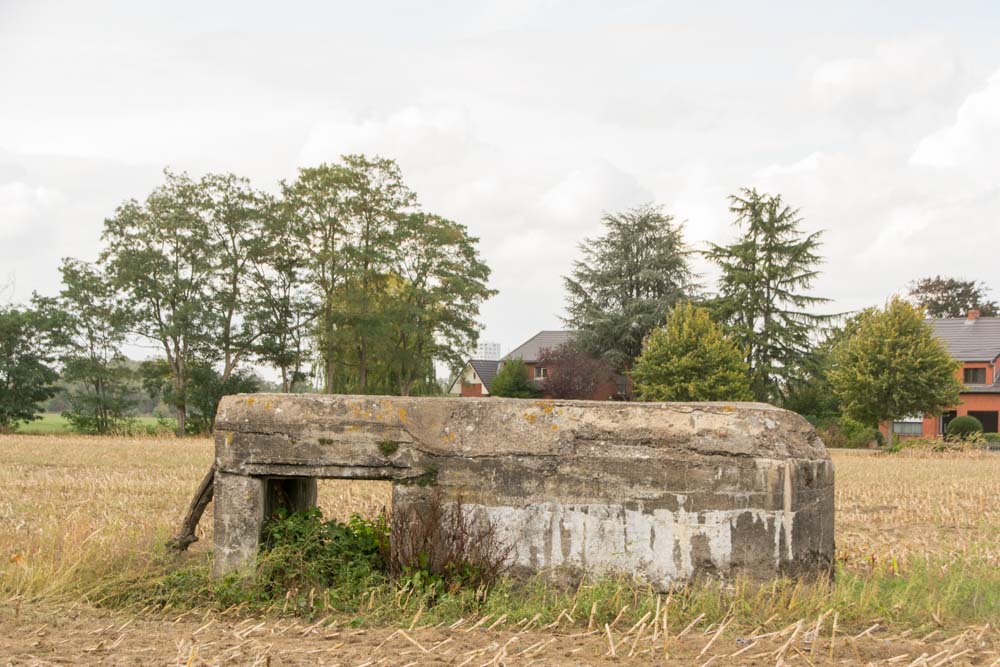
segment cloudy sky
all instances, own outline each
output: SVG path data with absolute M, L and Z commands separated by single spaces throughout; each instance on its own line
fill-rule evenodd
M 103 220 L 124 198 L 142 197 L 161 180 L 161 169 L 238 172 L 267 189 L 305 167 L 354 151 L 395 157 L 427 209 L 465 223 L 479 238 L 499 293 L 484 309 L 485 337 L 509 349 L 542 328 L 559 328 L 564 298 L 561 279 L 570 269 L 579 239 L 599 233 L 601 213 L 653 200 L 683 221 L 692 247 L 730 239 L 734 232 L 725 197 L 743 185 L 780 193 L 802 212 L 807 230 L 824 230 L 826 263 L 814 293 L 834 299 L 831 310 L 842 311 L 879 303 L 917 277 L 938 273 L 981 279 L 1000 291 L 1000 11 L 995 3 L 853 2 L 471 2 L 61 2 L 0 0 L 0 279 L 9 301 L 57 291 L 60 257 L 95 258 Z M 697 263 L 711 287 L 712 268 Z

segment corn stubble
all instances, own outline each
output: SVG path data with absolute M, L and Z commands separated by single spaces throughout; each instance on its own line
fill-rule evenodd
M 236 651 L 215 640 L 216 658 L 252 662 L 288 640 L 287 651 L 319 651 L 310 642 L 368 636 L 362 655 L 370 666 L 442 657 L 451 664 L 527 664 L 533 660 L 637 662 L 681 658 L 693 664 L 816 664 L 854 659 L 900 665 L 990 663 L 998 658 L 1000 601 L 1000 459 L 997 454 L 916 452 L 882 456 L 864 452 L 836 452 L 838 572 L 835 583 L 779 581 L 761 587 L 747 582 L 699 582 L 662 594 L 625 579 L 589 581 L 567 590 L 537 580 L 520 584 L 504 579 L 485 597 L 481 591 L 460 592 L 431 601 L 409 586 L 386 581 L 363 591 L 294 590 L 279 599 L 222 606 L 210 594 L 207 574 L 212 522 L 206 521 L 190 554 L 178 557 L 161 548 L 174 529 L 191 492 L 212 457 L 210 440 L 19 436 L 0 436 L 0 605 L 30 620 L 32 609 L 73 607 L 130 615 L 132 632 L 154 617 L 192 625 L 185 640 L 171 645 L 189 653 L 221 627 L 241 641 Z M 389 503 L 392 489 L 385 482 L 323 481 L 319 501 L 325 517 L 346 521 L 353 512 L 374 519 Z M 193 587 L 166 599 L 162 594 L 164 581 L 176 580 L 178 571 L 192 573 Z M 106 641 L 126 648 L 128 628 Z

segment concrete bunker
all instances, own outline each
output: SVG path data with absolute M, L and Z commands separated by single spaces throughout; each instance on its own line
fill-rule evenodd
M 663 589 L 698 575 L 767 577 L 829 574 L 834 555 L 834 473 L 828 453 L 811 426 L 798 415 L 760 403 L 631 403 L 502 399 L 380 397 L 260 394 L 225 397 L 216 420 L 214 571 L 220 575 L 250 566 L 256 556 L 264 520 L 278 504 L 301 510 L 315 505 L 317 477 L 393 480 L 393 512 L 411 506 L 433 488 L 447 501 L 461 499 L 464 510 L 489 517 L 512 546 L 515 571 L 633 575 Z

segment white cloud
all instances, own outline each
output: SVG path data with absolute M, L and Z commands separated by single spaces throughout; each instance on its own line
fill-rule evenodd
M 976 176 L 994 180 L 1000 173 L 1000 70 L 988 80 L 986 87 L 968 96 L 959 108 L 954 123 L 940 129 L 925 137 L 918 145 L 911 158 L 911 164 L 947 168 L 964 167 L 978 172 Z
M 814 67 L 810 76 L 809 89 L 814 101 L 824 108 L 857 112 L 897 113 L 911 110 L 915 104 L 931 99 L 948 99 L 960 81 L 963 69 L 953 50 L 939 38 L 931 36 L 916 36 L 883 43 L 876 47 L 873 53 L 864 57 L 842 57 L 823 62 Z
M 57 191 L 41 186 L 31 186 L 23 182 L 15 181 L 0 184 L 0 238 L 11 242 L 13 238 L 23 235 L 44 222 L 44 217 L 62 198 Z

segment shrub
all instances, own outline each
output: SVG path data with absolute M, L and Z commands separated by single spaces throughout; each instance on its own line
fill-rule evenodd
M 949 438 L 965 439 L 974 434 L 978 434 L 983 432 L 983 427 L 981 422 L 977 418 L 966 415 L 956 417 L 949 422 L 946 433 Z
M 280 509 L 275 519 L 266 523 L 263 532 L 262 551 L 258 559 L 255 581 L 259 599 L 273 599 L 285 594 L 287 590 L 365 585 L 386 569 L 386 558 L 388 551 L 388 522 L 384 515 L 372 522 L 353 515 L 346 524 L 331 520 L 325 522 L 319 509 L 314 508 L 307 511 L 289 515 Z
M 866 426 L 846 416 L 823 417 L 806 417 L 814 426 L 826 446 L 832 448 L 866 448 L 872 441 L 878 441 L 878 431 L 872 427 Z
M 519 398 L 536 398 L 541 394 L 534 382 L 530 379 L 527 367 L 521 358 L 505 362 L 495 377 L 490 387 L 490 392 L 493 396 Z
M 411 503 L 405 510 L 394 513 L 392 524 L 392 545 L 389 569 L 391 575 L 404 584 L 409 583 L 432 597 L 445 592 L 454 592 L 460 588 L 467 587 L 485 592 L 492 588 L 510 565 L 513 546 L 502 539 L 494 521 L 485 516 L 478 516 L 464 507 L 460 499 L 452 503 L 443 502 L 440 491 L 436 489 L 424 499 Z
M 983 436 L 985 442 L 993 444 L 1000 443 L 1000 433 L 984 433 Z
M 674 306 L 665 325 L 653 330 L 644 341 L 642 351 L 631 371 L 639 401 L 753 401 L 750 385 L 750 370 L 743 358 L 743 352 L 710 317 L 708 310 L 686 303 Z

